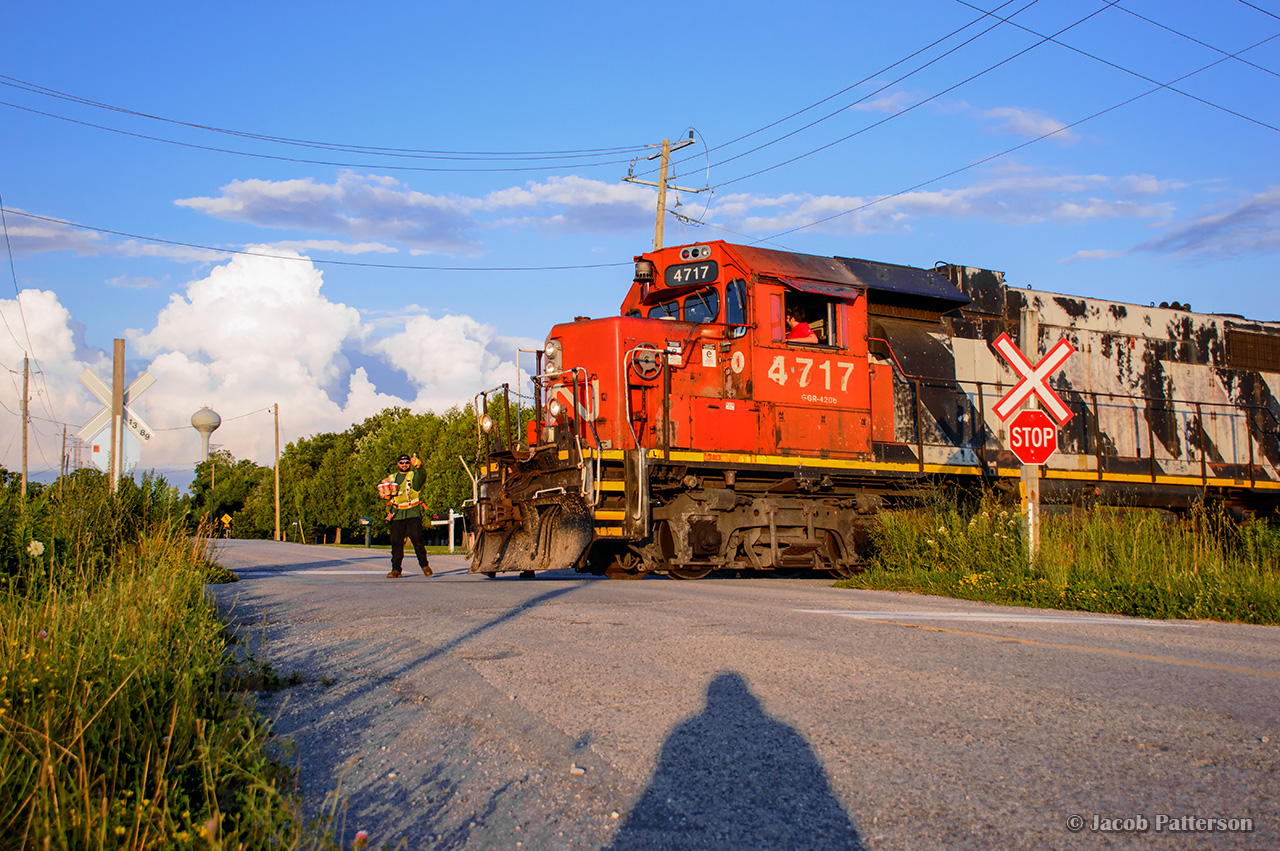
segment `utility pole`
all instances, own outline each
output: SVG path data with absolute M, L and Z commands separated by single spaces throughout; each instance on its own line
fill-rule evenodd
M 622 181 L 657 187 L 658 191 L 654 244 L 654 252 L 663 248 L 663 240 L 668 172 L 671 153 L 695 143 L 693 131 L 690 130 L 688 139 L 680 141 L 673 146 L 667 138 L 661 141 L 659 153 L 649 156 L 649 160 L 660 158 L 659 181 L 656 183 L 639 179 L 634 177 L 634 162 L 630 165 L 628 174 Z M 699 193 L 709 188 L 693 189 L 672 185 L 670 189 L 693 193 Z
M 20 493 L 24 510 L 27 491 L 28 471 L 28 431 L 29 409 L 29 359 L 24 353 L 23 368 L 23 390 L 21 404 L 22 432 L 22 472 L 20 488 Z
M 281 540 L 280 515 L 280 488 L 279 467 L 280 451 L 279 428 L 279 402 L 274 404 L 275 426 L 275 453 L 274 476 L 275 508 L 275 527 L 274 538 L 277 542 Z

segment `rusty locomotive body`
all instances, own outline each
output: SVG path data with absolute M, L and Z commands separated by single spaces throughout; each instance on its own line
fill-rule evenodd
M 693 579 L 723 567 L 785 573 L 811 568 L 846 576 L 862 563 L 877 513 L 903 501 L 937 476 L 997 486 L 1017 481 L 1021 470 L 994 404 L 1019 381 L 990 345 L 1006 332 L 1033 361 L 1063 336 L 1078 350 L 1048 381 L 1073 414 L 1059 435 L 1060 451 L 1040 468 L 1044 499 L 1089 498 L 1177 508 L 1208 496 L 1251 510 L 1275 510 L 1280 491 L 1280 324 L 1194 313 L 1182 305 L 1147 307 L 1006 287 L 1001 273 L 945 264 L 926 269 L 777 251 L 718 242 L 662 249 L 636 258 L 636 275 L 617 316 L 554 326 L 538 359 L 533 417 L 529 423 L 483 420 L 485 463 L 477 481 L 473 573 L 574 568 L 624 579 L 654 573 Z M 789 309 L 810 327 L 809 343 L 787 339 Z

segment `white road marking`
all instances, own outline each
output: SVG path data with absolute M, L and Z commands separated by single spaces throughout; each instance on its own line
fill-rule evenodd
M 1104 624 L 1116 626 L 1133 625 L 1147 626 L 1166 625 L 1173 622 L 1113 616 L 1081 616 L 1032 613 L 996 613 L 940 611 L 895 611 L 796 609 L 797 612 L 829 615 L 864 620 L 922 620 L 1003 623 L 1071 623 Z

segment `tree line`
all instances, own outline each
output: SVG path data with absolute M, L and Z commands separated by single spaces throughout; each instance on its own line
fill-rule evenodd
M 376 483 L 393 472 L 399 453 L 417 454 L 427 475 L 422 497 L 428 515 L 462 510 L 463 502 L 472 498 L 472 484 L 460 457 L 475 474 L 478 453 L 475 411 L 469 406 L 436 413 L 415 414 L 403 407 L 390 407 L 339 433 L 321 433 L 287 444 L 280 456 L 280 522 L 282 535 L 289 540 L 364 540 L 359 518 L 370 518 L 374 538 L 387 536 L 385 502 L 377 495 Z M 197 517 L 231 517 L 230 535 L 239 538 L 272 538 L 275 525 L 274 477 L 272 468 L 246 459 L 236 460 L 228 451 L 218 450 L 198 466 L 191 488 L 191 513 Z

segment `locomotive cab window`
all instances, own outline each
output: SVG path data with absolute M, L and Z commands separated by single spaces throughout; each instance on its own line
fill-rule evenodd
M 648 312 L 648 318 L 655 319 L 665 319 L 672 320 L 679 319 L 680 313 L 680 302 L 678 298 L 652 306 Z
M 725 309 L 726 314 L 725 321 L 730 326 L 730 337 L 742 337 L 747 332 L 746 283 L 741 278 L 730 281 L 726 288 Z
M 715 321 L 719 314 L 719 293 L 714 287 L 697 291 L 685 297 L 683 316 L 684 321 L 694 323 L 703 323 Z
M 833 300 L 808 294 L 788 292 L 784 300 L 784 341 L 790 344 L 805 345 L 837 346 L 841 344 L 835 332 L 836 305 Z

